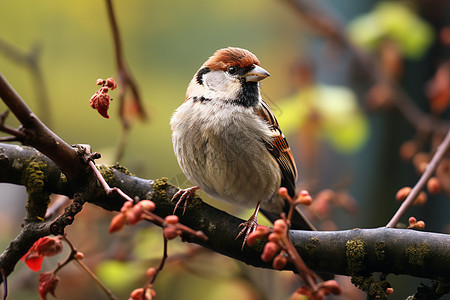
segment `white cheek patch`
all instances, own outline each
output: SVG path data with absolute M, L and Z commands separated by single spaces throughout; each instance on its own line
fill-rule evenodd
M 241 85 L 238 78 L 229 75 L 225 72 L 221 71 L 212 71 L 203 75 L 203 80 L 204 84 L 210 91 L 215 92 L 217 97 L 224 98 L 231 98 L 236 96 L 240 89 Z
M 205 74 L 203 76 L 203 83 L 211 90 L 215 91 L 222 90 L 224 84 L 223 84 L 226 80 L 227 79 L 225 73 L 220 71 L 212 71 Z

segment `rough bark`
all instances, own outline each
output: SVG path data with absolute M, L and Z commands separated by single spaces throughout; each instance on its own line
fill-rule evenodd
M 328 232 L 292 231 L 292 242 L 309 267 L 317 271 L 346 275 L 365 275 L 375 272 L 401 274 L 446 281 L 450 279 L 450 235 L 401 229 L 377 228 Z M 241 220 L 203 202 L 197 197 L 189 205 L 184 216 L 180 216 L 180 222 L 194 229 L 203 231 L 209 238 L 206 242 L 187 235 L 183 238 L 187 241 L 199 244 L 214 251 L 257 267 L 271 268 L 270 263 L 263 262 L 260 257 L 265 241 L 260 241 L 253 247 L 246 247 L 241 251 L 242 240 L 234 240 Z M 24 173 L 27 169 L 27 165 L 31 162 L 41 165 L 45 174 L 44 185 L 48 192 L 62 194 L 72 197 L 74 188 L 65 178 L 56 164 L 34 149 L 29 147 L 0 144 L 0 182 L 23 184 Z M 110 186 L 117 187 L 132 197 L 137 197 L 154 201 L 156 205 L 155 213 L 163 217 L 172 214 L 175 205 L 169 200 L 179 190 L 164 179 L 148 180 L 133 176 L 125 168 L 117 166 L 99 166 L 100 171 Z M 118 211 L 124 200 L 116 195 L 106 196 L 99 184 L 92 184 L 83 191 L 84 200 L 112 211 Z M 35 239 L 45 233 L 50 234 L 53 229 L 41 230 L 45 223 L 36 222 L 27 226 L 28 233 L 20 235 L 14 242 L 15 246 L 22 239 Z M 6 271 L 12 270 L 16 262 L 22 256 L 9 252 L 0 256 L 0 263 Z M 34 237 L 31 233 L 34 225 L 36 232 Z M 23 245 L 31 243 L 22 242 Z

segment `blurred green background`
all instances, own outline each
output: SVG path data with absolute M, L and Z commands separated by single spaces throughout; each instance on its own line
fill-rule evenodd
M 258 0 L 230 1 L 151 1 L 114 1 L 127 62 L 139 86 L 145 107 L 150 117 L 147 122 L 134 121 L 121 163 L 139 176 L 149 178 L 168 177 L 172 182 L 187 186 L 172 150 L 169 122 L 172 112 L 183 102 L 187 85 L 196 71 L 215 50 L 229 46 L 246 48 L 257 55 L 262 65 L 272 75 L 261 84 L 264 97 L 272 107 L 293 148 L 300 171 L 300 186 L 316 191 L 337 186 L 356 199 L 359 206 L 357 215 L 339 210 L 332 215 L 338 229 L 384 226 L 399 205 L 393 200 L 396 190 L 405 185 L 413 185 L 417 177 L 412 167 L 398 158 L 400 144 L 413 135 L 413 128 L 393 112 L 368 113 L 362 104 L 369 84 L 355 77 L 349 53 L 316 35 L 284 1 Z M 117 99 L 111 103 L 110 119 L 105 119 L 89 106 L 89 99 L 97 89 L 96 78 L 116 77 L 113 43 L 104 1 L 17 1 L 3 1 L 0 5 L 0 41 L 24 53 L 37 53 L 50 104 L 47 124 L 69 144 L 86 143 L 102 154 L 101 163 L 113 163 L 121 131 Z M 256 270 L 217 255 L 201 254 L 180 262 L 169 263 L 154 286 L 160 299 L 285 299 L 300 285 L 291 274 Z M 126 299 L 129 292 L 145 283 L 145 268 L 156 265 L 160 256 L 162 239 L 159 228 L 130 228 L 111 236 L 106 234 L 108 223 L 113 214 L 88 205 L 68 231 L 69 237 L 86 256 L 86 261 L 121 299 Z M 421 21 L 428 16 L 409 16 L 396 6 L 383 8 L 389 19 L 403 24 L 408 20 L 421 29 L 419 41 L 406 41 L 404 84 L 407 91 L 413 93 L 422 108 L 428 109 L 423 95 L 424 83 L 433 73 L 433 48 L 438 22 Z M 382 29 L 371 14 L 364 20 L 363 15 L 376 11 L 378 1 L 341 0 L 337 1 L 319 1 L 328 13 L 350 29 L 357 42 L 373 48 Z M 0 245 L 3 250 L 20 229 L 19 225 L 24 215 L 24 190 L 4 185 L 0 203 Z M 36 90 L 30 70 L 0 51 L 0 71 L 40 117 L 43 108 L 36 102 Z M 56 292 L 58 299 L 107 299 L 80 270 L 72 266 L 60 273 L 62 280 Z M 37 276 L 19 264 L 10 281 L 10 299 L 39 299 L 36 286 Z M 446 223 L 429 207 L 413 210 L 421 220 L 432 214 L 429 230 L 442 231 Z M 412 293 L 419 280 L 407 278 L 406 284 L 393 277 L 397 295 L 405 296 Z M 308 87 L 299 89 L 304 83 L 296 72 L 299 63 L 308 65 Z M 308 132 L 311 110 L 322 116 L 322 125 Z M 169 242 L 170 253 L 184 253 L 187 247 L 180 242 Z M 210 200 L 217 206 L 245 218 L 249 213 Z M 391 22 L 401 40 L 410 34 L 411 26 L 403 30 Z M 442 215 L 449 217 L 441 207 L 449 202 L 438 198 L 433 208 L 439 207 Z M 50 270 L 62 257 L 47 260 L 43 270 Z M 349 288 L 349 294 L 340 299 L 359 299 Z M 17 121 L 10 117 L 7 124 L 17 125 Z M 117 97 L 117 90 L 110 93 L 113 98 Z M 343 278 L 343 286 L 350 284 Z

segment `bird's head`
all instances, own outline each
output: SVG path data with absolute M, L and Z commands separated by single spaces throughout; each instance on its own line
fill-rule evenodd
M 261 67 L 258 59 L 254 54 L 247 50 L 239 48 L 230 47 L 218 50 L 204 63 L 194 76 L 187 90 L 187 99 L 191 98 L 195 101 L 207 102 L 210 101 L 223 101 L 247 107 L 254 106 L 258 103 L 260 95 L 259 90 L 259 81 L 271 75 L 266 70 Z

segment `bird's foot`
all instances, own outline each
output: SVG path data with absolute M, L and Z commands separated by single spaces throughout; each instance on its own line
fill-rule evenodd
M 200 189 L 198 185 L 193 187 L 188 188 L 184 189 L 180 189 L 172 198 L 171 201 L 173 201 L 177 198 L 179 197 L 179 199 L 176 204 L 173 213 L 174 215 L 176 211 L 184 201 L 183 210 L 182 216 L 185 212 L 188 204 L 191 199 L 195 196 L 195 192 L 199 189 Z
M 252 215 L 247 221 L 240 224 L 238 228 L 242 228 L 238 235 L 237 235 L 235 239 L 237 239 L 241 237 L 242 236 L 244 236 L 244 239 L 241 250 L 243 250 L 247 240 L 250 234 L 255 231 L 258 225 L 257 221 L 257 217 L 256 215 Z

